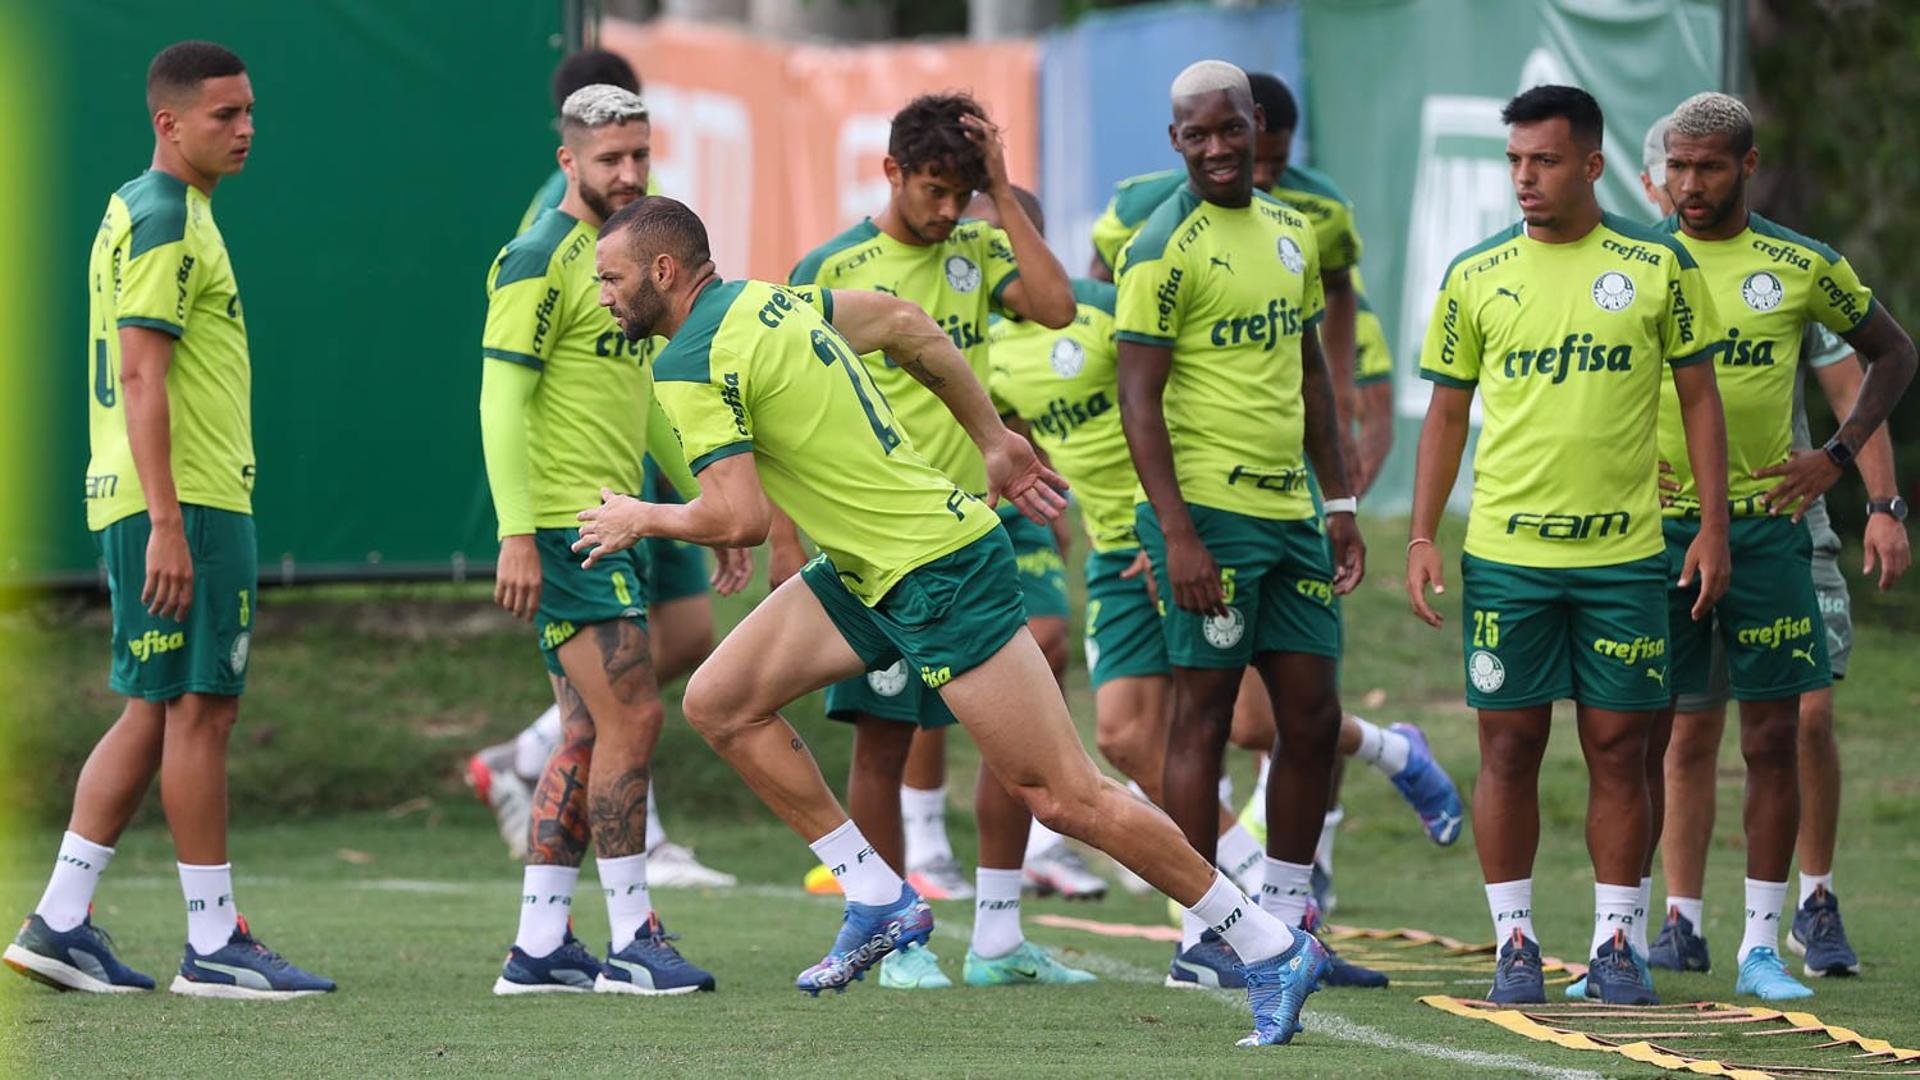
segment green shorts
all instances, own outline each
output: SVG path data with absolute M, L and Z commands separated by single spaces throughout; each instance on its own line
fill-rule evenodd
M 188 692 L 235 696 L 243 694 L 250 652 L 252 615 L 257 601 L 257 539 L 251 515 L 196 505 L 181 505 L 183 525 L 193 572 L 193 597 L 184 622 L 151 614 L 140 601 L 146 578 L 146 551 L 152 528 L 145 511 L 122 519 L 93 534 L 106 566 L 112 613 L 112 657 L 109 686 L 116 694 L 164 703 Z
M 648 602 L 651 607 L 703 594 L 709 591 L 711 574 L 705 549 L 700 545 L 659 537 L 651 537 L 643 541 L 651 586 Z M 644 461 L 643 500 L 656 503 L 679 504 L 684 502 L 676 490 L 649 458 Z
M 1067 595 L 1064 563 L 1052 530 L 1034 522 L 1009 503 L 997 508 L 1002 525 L 1007 533 L 1015 556 L 1027 618 L 1068 618 L 1070 611 Z
M 648 591 L 647 559 L 639 546 L 603 558 L 590 570 L 580 565 L 585 556 L 570 549 L 579 536 L 576 528 L 539 528 L 534 535 L 541 562 L 542 584 L 535 624 L 543 659 L 550 674 L 565 677 L 557 651 L 584 626 L 627 618 L 645 628 Z
M 1125 677 L 1165 676 L 1169 673 L 1166 644 L 1159 614 L 1152 600 L 1144 575 L 1128 579 L 1119 576 L 1135 561 L 1139 548 L 1127 548 L 1089 554 L 1085 563 L 1086 601 L 1084 640 L 1090 683 L 1094 689 L 1109 681 Z
M 1229 609 L 1225 616 L 1203 616 L 1168 604 L 1172 592 L 1166 572 L 1165 539 L 1150 503 L 1140 503 L 1136 510 L 1136 530 L 1154 565 L 1168 661 L 1172 666 L 1203 669 L 1241 668 L 1258 653 L 1293 652 L 1339 658 L 1341 649 L 1340 606 L 1332 590 L 1331 560 L 1318 519 L 1273 521 L 1202 506 L 1188 507 L 1197 532 L 1220 569 L 1222 590 Z
M 1665 556 L 1658 554 L 1628 563 L 1588 568 L 1533 568 L 1480 559 L 1469 554 L 1461 558 L 1464 593 L 1462 628 L 1468 704 L 1475 709 L 1518 709 L 1570 698 L 1582 705 L 1627 712 L 1660 709 L 1669 703 Z
M 940 686 L 991 658 L 1025 625 L 1025 611 L 1013 552 L 1004 530 L 993 530 L 960 549 L 909 572 L 871 609 L 847 590 L 827 556 L 816 556 L 801 573 L 846 641 L 865 664 L 869 674 L 830 686 L 825 697 L 828 716 L 846 721 L 861 713 L 937 729 L 957 722 L 937 693 Z
M 1734 518 L 1728 539 L 1733 569 L 1729 588 L 1709 618 L 1695 622 L 1690 614 L 1699 589 L 1669 586 L 1668 605 L 1672 690 L 1692 703 L 1711 688 L 1715 638 L 1721 642 L 1732 696 L 1739 700 L 1776 700 L 1831 685 L 1826 632 L 1811 574 L 1812 540 L 1808 526 L 1780 516 Z M 1669 583 L 1678 579 L 1688 546 L 1698 534 L 1698 521 L 1670 518 L 1663 522 Z

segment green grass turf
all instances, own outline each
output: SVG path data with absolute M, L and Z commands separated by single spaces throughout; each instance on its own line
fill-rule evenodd
M 1231 999 L 1158 988 L 1168 946 L 1033 927 L 1029 934 L 1103 975 L 1095 987 L 900 994 L 862 983 L 846 996 L 809 1000 L 789 989 L 792 975 L 821 955 L 838 921 L 834 904 L 799 894 L 810 853 L 755 805 L 734 776 L 677 720 L 664 741 L 658 775 L 669 830 L 752 887 L 734 893 L 660 891 L 657 903 L 691 957 L 717 973 L 722 992 L 693 999 L 495 999 L 487 992 L 514 929 L 518 873 L 453 772 L 471 746 L 513 732 L 542 706 L 543 681 L 524 632 L 477 609 L 472 588 L 340 589 L 269 594 L 245 719 L 235 748 L 234 851 L 239 902 L 268 942 L 344 985 L 331 999 L 270 1005 L 64 995 L 0 974 L 0 1055 L 21 1073 L 96 1076 L 223 1071 L 374 1075 L 645 1072 L 984 1074 L 1216 1074 L 1278 1069 L 1302 1075 L 1428 1076 L 1554 1074 L 1652 1075 L 1631 1061 L 1540 1045 L 1421 1007 L 1411 989 L 1324 992 L 1310 1002 L 1308 1032 L 1294 1048 L 1253 1053 L 1232 1046 L 1248 1021 Z M 1910 662 L 1920 638 L 1905 629 L 1865 626 L 1839 706 L 1847 786 L 1837 883 L 1866 977 L 1817 983 L 1811 1011 L 1908 1047 L 1920 1042 L 1911 897 L 1920 892 L 1916 757 L 1908 728 L 1920 702 Z M 46 619 L 6 622 L 8 654 L 33 660 L 16 673 L 6 777 L 19 810 L 39 817 L 1 851 L 0 911 L 27 912 L 39 894 L 80 756 L 111 718 L 97 617 Z M 1342 923 L 1410 925 L 1477 940 L 1489 934 L 1470 835 L 1450 850 L 1434 849 L 1384 779 L 1361 766 L 1348 770 L 1336 866 Z M 1471 715 L 1459 702 L 1457 622 L 1431 633 L 1404 612 L 1396 525 L 1371 528 L 1376 570 L 1349 606 L 1348 705 L 1377 721 L 1418 720 L 1462 787 L 1470 785 L 1476 753 Z M 1547 951 L 1576 958 L 1586 945 L 1592 882 L 1580 836 L 1586 784 L 1575 741 L 1562 723 L 1543 774 L 1544 829 L 1535 914 Z M 166 981 L 178 959 L 183 923 L 168 843 L 152 807 L 122 843 L 96 908 L 130 962 Z M 1720 823 L 1710 862 L 1707 929 L 1719 966 L 1712 976 L 1661 976 L 1665 1000 L 1730 999 L 1740 919 L 1739 764 L 1730 747 L 1719 774 Z M 1035 901 L 1026 908 L 1141 924 L 1164 917 L 1162 903 L 1115 894 L 1096 906 Z M 808 703 L 793 711 L 830 776 L 844 775 L 847 736 Z M 941 903 L 938 952 L 957 979 L 970 909 Z M 583 938 L 603 945 L 606 919 L 588 873 L 576 914 Z M 970 788 L 971 747 L 955 739 L 955 792 Z M 955 849 L 970 862 L 972 822 L 960 811 L 951 816 Z M 1090 704 L 1077 663 L 1071 691 L 1078 721 L 1090 727 Z M 724 625 L 745 603 L 723 604 Z

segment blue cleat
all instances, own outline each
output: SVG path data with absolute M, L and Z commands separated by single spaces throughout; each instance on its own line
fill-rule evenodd
M 561 945 L 544 957 L 532 957 L 517 946 L 512 947 L 493 989 L 494 994 L 502 996 L 545 993 L 583 993 L 592 991 L 604 969 L 602 965 L 572 933 L 569 925 Z
M 897 949 L 926 944 L 930 938 L 934 923 L 931 910 L 911 886 L 903 884 L 899 898 L 889 905 L 868 905 L 849 902 L 846 907 L 842 926 L 829 953 L 818 963 L 802 972 L 796 979 L 796 989 L 816 997 L 823 990 L 844 991 L 850 982 L 864 977 L 866 970 Z
M 963 974 L 965 984 L 972 987 L 1023 985 L 1077 985 L 1096 981 L 1096 976 L 1089 972 L 1071 967 L 1058 960 L 1048 950 L 1024 940 L 1020 946 L 1005 956 L 994 958 L 981 957 L 970 949 L 966 957 Z
M 1647 963 L 1652 967 L 1681 972 L 1707 973 L 1712 969 L 1707 942 L 1703 935 L 1696 933 L 1693 923 L 1676 909 L 1670 909 L 1663 930 L 1649 948 Z
M 1546 1000 L 1543 967 L 1538 944 L 1516 929 L 1510 941 L 1502 945 L 1498 957 L 1494 981 L 1487 996 L 1488 1002 L 1507 1005 L 1544 1004 Z
M 1774 949 L 1762 946 L 1752 949 L 1745 960 L 1741 962 L 1735 989 L 1735 994 L 1756 996 L 1767 1001 L 1797 1000 L 1812 997 L 1813 991 L 1790 975 Z
M 4 963 L 24 976 L 59 990 L 99 993 L 124 993 L 154 990 L 153 978 L 124 966 L 113 952 L 109 934 L 92 923 L 90 914 L 68 932 L 53 931 L 38 913 L 30 915 L 12 943 L 4 950 Z
M 1836 896 L 1821 885 L 1796 911 L 1787 944 L 1790 951 L 1804 958 L 1804 974 L 1809 977 L 1848 976 L 1860 974 L 1861 964 L 1847 939 Z
M 1612 1005 L 1657 1005 L 1659 1001 L 1639 958 L 1635 954 L 1623 930 L 1616 930 L 1611 938 L 1600 945 L 1590 963 L 1586 980 L 1585 996 Z
M 1211 930 L 1206 930 L 1196 945 L 1184 950 L 1176 949 L 1164 985 L 1171 988 L 1206 989 L 1238 989 L 1246 986 L 1242 967 L 1238 957 L 1222 938 Z
M 1412 745 L 1406 766 L 1391 781 L 1417 813 L 1423 827 L 1432 841 L 1441 846 L 1451 845 L 1459 836 L 1464 818 L 1463 807 L 1455 784 L 1431 753 L 1423 732 L 1416 724 L 1396 723 L 1389 729 L 1406 737 Z
M 333 992 L 336 983 L 298 968 L 253 937 L 245 918 L 239 918 L 235 930 L 227 944 L 209 954 L 198 954 L 189 943 L 179 971 L 169 988 L 172 992 L 188 996 L 256 1000 L 282 1000 Z
M 1329 953 L 1314 935 L 1295 929 L 1293 946 L 1279 955 L 1242 967 L 1241 972 L 1255 1024 L 1254 1032 L 1237 1043 L 1242 1046 L 1284 1045 L 1303 1030 L 1299 1018 L 1307 997 L 1316 991 L 1330 963 Z
M 592 987 L 595 992 L 640 995 L 672 995 L 715 990 L 714 975 L 685 960 L 672 943 L 680 936 L 666 932 L 655 912 L 631 942 L 617 953 L 611 950 Z

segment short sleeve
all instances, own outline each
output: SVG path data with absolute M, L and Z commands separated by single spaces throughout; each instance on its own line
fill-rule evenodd
M 1715 350 L 1710 346 L 1727 338 L 1701 269 L 1690 257 L 1677 250 L 1671 262 L 1673 269 L 1668 281 L 1670 295 L 1662 335 L 1667 363 L 1674 367 L 1682 367 L 1708 359 Z
M 1420 371 L 1422 377 L 1439 384 L 1459 388 L 1473 388 L 1477 383 L 1481 366 L 1483 343 L 1475 312 L 1470 306 L 1458 276 L 1450 270 L 1438 295 L 1427 325 L 1426 338 L 1421 352 Z
M 748 401 L 751 389 L 745 363 L 721 350 L 709 350 L 705 365 L 681 363 L 672 364 L 675 375 L 658 377 L 653 391 L 672 425 L 690 471 L 696 476 L 716 461 L 753 450 L 752 423 Z M 681 378 L 677 373 L 695 371 L 704 366 L 706 379 Z
M 1186 277 L 1177 250 L 1163 244 L 1159 251 L 1142 251 L 1137 237 L 1123 252 L 1118 280 L 1115 319 L 1116 338 L 1121 341 L 1164 347 L 1172 346 L 1180 330 L 1186 299 L 1183 281 Z
M 1317 324 L 1325 315 L 1325 291 L 1322 274 L 1329 269 L 1338 269 L 1325 265 L 1317 238 L 1309 228 L 1301 231 L 1306 240 L 1304 255 L 1302 313 L 1304 321 L 1309 325 Z
M 523 277 L 516 273 L 513 257 L 504 251 L 496 262 L 489 286 L 488 307 L 483 333 L 482 352 L 486 358 L 519 364 L 538 371 L 543 369 L 559 336 L 557 324 L 560 289 L 546 272 Z
M 1827 367 L 1847 359 L 1855 352 L 1850 345 L 1819 323 L 1809 323 L 1806 328 L 1802 348 L 1802 356 L 1808 366 L 1817 369 Z
M 998 227 L 983 230 L 981 237 L 981 261 L 984 280 L 994 311 L 1007 315 L 1002 300 L 1005 289 L 1019 276 L 1019 269 L 1008 235 Z
M 115 305 L 118 327 L 138 326 L 162 331 L 176 338 L 183 336 L 197 297 L 209 275 L 205 259 L 196 257 L 185 231 L 184 206 L 179 207 L 178 222 L 171 220 L 175 207 L 169 204 L 154 209 L 133 222 L 127 249 L 129 253 L 119 279 Z
M 788 285 L 788 290 L 819 313 L 829 324 L 833 321 L 833 300 L 831 290 L 824 287 L 811 285 Z
M 1098 258 L 1111 271 L 1117 272 L 1122 251 L 1131 235 L 1132 231 L 1119 217 L 1117 210 L 1118 195 L 1110 199 L 1102 214 L 1097 218 L 1092 227 L 1091 240 Z
M 1852 332 L 1864 324 L 1873 304 L 1873 293 L 1861 281 L 1848 260 L 1842 257 L 1826 263 L 1823 273 L 1818 274 L 1808 292 L 1808 316 L 1836 334 L 1844 335 Z M 1826 261 L 1816 254 L 1816 267 Z
M 1321 249 L 1321 271 L 1324 273 L 1350 269 L 1359 263 L 1362 250 L 1362 246 L 1351 204 L 1336 203 L 1320 229 L 1316 230 Z

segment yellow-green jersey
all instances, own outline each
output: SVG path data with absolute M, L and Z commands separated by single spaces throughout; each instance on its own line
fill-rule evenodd
M 1075 315 L 1071 325 L 1056 331 L 1024 319 L 996 319 L 989 328 L 991 377 L 987 388 L 1004 414 L 1018 416 L 1028 424 L 1033 439 L 1070 485 L 1095 552 L 1138 546 L 1134 530 L 1135 494 L 1138 484 L 1119 414 L 1115 357 L 1115 285 L 1074 278 Z
M 483 425 L 524 423 L 524 474 L 494 452 L 496 432 L 489 433 L 489 477 L 501 536 L 524 535 L 538 528 L 576 528 L 578 511 L 599 504 L 603 485 L 628 494 L 641 491 L 651 390 L 649 360 L 657 339 L 630 343 L 609 312 L 599 305 L 594 249 L 598 228 L 552 208 L 530 229 L 507 244 L 493 262 L 487 280 L 488 308 L 481 348 L 486 362 L 517 365 L 539 375 L 520 415 L 483 415 Z
M 1389 380 L 1393 373 L 1393 357 L 1381 320 L 1368 299 L 1360 270 L 1354 266 L 1351 277 L 1356 298 L 1354 367 L 1354 381 L 1356 385 L 1367 385 Z
M 536 191 L 516 229 L 516 235 L 524 233 L 531 228 L 545 210 L 557 208 L 566 195 L 567 180 L 564 170 L 556 168 L 554 172 Z M 660 194 L 654 175 L 650 171 L 645 190 L 648 195 Z
M 1302 337 L 1325 313 L 1316 239 L 1306 218 L 1271 196 L 1258 192 L 1247 207 L 1229 208 L 1206 202 L 1188 186 L 1160 205 L 1120 256 L 1115 336 L 1121 341 L 1171 348 L 1172 364 L 1162 402 L 1178 481 L 1186 502 L 1269 520 L 1303 520 L 1314 516 L 1303 449 Z
M 1660 225 L 1696 259 L 1722 323 L 1724 338 L 1715 343 L 1717 382 L 1726 417 L 1729 474 L 1728 491 L 1734 515 L 1766 513 L 1759 497 L 1775 481 L 1754 478 L 1751 472 L 1785 461 L 1792 447 L 1795 386 L 1806 326 L 1814 322 L 1842 335 L 1855 330 L 1867 319 L 1875 299 L 1847 261 L 1830 247 L 1752 213 L 1746 229 L 1732 238 L 1710 242 L 1686 235 L 1673 216 Z M 1669 379 L 1663 390 L 1659 427 L 1659 448 L 1683 488 L 1666 512 L 1671 517 L 1698 513 L 1698 495 L 1687 454 L 1677 391 Z
M 1321 251 L 1321 271 L 1325 273 L 1356 267 L 1364 247 L 1357 231 L 1351 203 L 1326 174 L 1301 166 L 1289 166 L 1268 193 L 1304 214 L 1311 223 Z M 1117 267 L 1121 251 L 1159 204 L 1186 186 L 1187 174 L 1183 168 L 1146 174 L 1121 181 L 1102 214 L 1093 225 L 1092 240 L 1097 254 L 1109 270 Z
M 848 590 L 871 608 L 906 574 L 999 528 L 998 515 L 923 459 L 880 392 L 873 373 L 831 324 L 832 298 L 828 289 L 748 281 L 711 283 L 700 291 L 687 319 L 655 360 L 656 392 L 693 473 L 729 456 L 751 452 L 765 493 L 827 554 Z
M 1479 558 L 1524 567 L 1575 568 L 1618 565 L 1663 551 L 1656 480 L 1657 416 L 1667 369 L 1705 360 L 1721 334 L 1712 298 L 1693 256 L 1667 233 L 1606 213 L 1599 224 L 1577 242 L 1550 244 L 1531 239 L 1519 223 L 1460 254 L 1448 268 L 1428 324 L 1421 361 L 1421 376 L 1440 385 L 1479 391 L 1483 411 L 1466 551 Z
M 93 531 L 148 509 L 128 439 L 122 391 L 120 327 L 145 327 L 175 338 L 166 381 L 171 443 L 170 465 L 178 502 L 249 514 L 256 466 L 251 431 L 251 370 L 244 318 L 231 262 L 206 194 L 169 174 L 151 169 L 125 184 L 111 196 L 89 259 L 89 431 L 91 455 L 85 485 L 88 526 Z
M 788 276 L 790 284 L 885 292 L 918 304 L 948 335 L 983 385 L 989 381 L 987 327 L 990 315 L 1001 311 L 1001 296 L 1019 273 L 1006 233 L 980 220 L 963 221 L 939 244 L 910 245 L 890 237 L 868 219 L 840 234 L 802 259 Z M 972 441 L 937 396 L 916 381 L 882 352 L 862 357 L 923 457 L 967 490 L 980 495 L 986 490 L 985 465 Z

